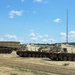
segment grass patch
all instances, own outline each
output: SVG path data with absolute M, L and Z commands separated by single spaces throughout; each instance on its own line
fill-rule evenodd
M 33 70 L 31 72 L 35 74 L 36 75 L 53 75 L 51 73 L 39 71 Z
M 18 74 L 12 73 L 9 74 L 12 75 L 16 75 Z
M 68 66 L 70 64 L 68 63 L 64 63 L 63 66 Z
M 10 67 L 17 71 L 22 72 L 29 72 L 34 74 L 32 75 L 56 75 L 58 74 L 53 74 L 48 72 L 38 71 L 39 70 L 28 69 L 20 67 L 12 67 L 14 66 Z

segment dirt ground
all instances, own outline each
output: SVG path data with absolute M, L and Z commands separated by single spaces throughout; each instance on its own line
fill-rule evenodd
M 15 52 L 12 52 L 12 54 L 0 54 L 0 75 L 75 75 L 75 62 L 73 61 L 51 61 L 50 59 L 46 58 L 24 58 L 18 56 L 18 54 L 17 56 Z

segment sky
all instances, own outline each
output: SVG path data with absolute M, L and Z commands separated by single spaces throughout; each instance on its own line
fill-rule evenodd
M 75 42 L 75 0 L 0 0 L 0 41 L 18 41 L 22 43 L 22 44 L 29 43 L 58 43 L 66 42 L 66 34 L 67 18 L 67 9 L 68 11 L 68 41 L 71 42 Z

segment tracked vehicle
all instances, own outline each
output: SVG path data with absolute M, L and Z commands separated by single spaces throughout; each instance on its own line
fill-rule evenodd
M 51 45 L 47 47 L 43 48 L 44 47 L 37 48 L 39 49 L 34 51 L 34 50 L 29 51 L 28 48 L 23 48 L 25 49 L 24 51 L 22 47 L 21 50 L 19 50 L 16 52 L 18 56 L 19 55 L 21 57 L 46 57 L 52 59 L 50 60 L 55 60 L 68 61 L 73 61 L 71 60 L 75 61 L 75 50 L 74 46 L 72 46 L 68 44 L 54 44 L 56 45 Z
M 31 45 L 28 45 L 26 46 L 27 45 L 23 46 L 15 53 L 21 57 L 48 57 L 46 56 L 50 53 L 46 52 L 41 51 L 42 47 L 40 47 L 33 45 L 35 46 Z
M 19 55 L 21 57 L 48 57 L 46 56 L 50 53 L 42 52 L 30 51 L 17 51 L 17 55 Z
M 0 54 L 11 54 L 14 49 L 15 48 L 10 47 L 0 46 Z
M 2 53 L 7 54 L 8 52 L 8 54 L 12 53 L 13 50 L 15 50 L 15 51 L 19 48 L 20 44 L 20 42 L 10 41 L 0 41 L 0 55 Z
M 50 52 L 49 56 L 52 60 L 56 60 L 69 61 L 75 61 L 75 49 L 74 45 L 64 44 L 56 44 L 58 45 L 54 46 L 52 52 Z

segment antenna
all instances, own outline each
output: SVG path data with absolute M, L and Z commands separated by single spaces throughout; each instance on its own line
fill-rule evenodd
M 66 31 L 66 44 L 68 44 L 68 8 L 67 10 L 67 20 Z

